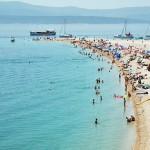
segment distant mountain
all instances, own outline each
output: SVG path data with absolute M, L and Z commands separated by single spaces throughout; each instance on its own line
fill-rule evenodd
M 43 17 L 50 16 L 81 16 L 79 17 L 84 16 L 89 17 L 87 16 L 94 17 L 108 17 L 107 19 L 119 18 L 125 18 L 132 19 L 136 22 L 138 19 L 141 23 L 143 21 L 150 22 L 150 7 L 134 7 L 115 9 L 86 9 L 74 7 L 50 7 L 34 5 L 13 1 L 15 2 L 0 2 L 0 17 L 2 18 L 5 16 L 12 16 L 23 17 L 23 16 L 27 17 L 28 16 L 37 18 L 35 17 L 39 16 Z
M 0 23 L 26 23 L 45 24 L 62 24 L 64 20 L 65 19 L 66 19 L 68 24 L 74 23 L 78 23 L 95 24 L 111 24 L 124 23 L 125 21 L 125 19 L 123 18 L 105 17 L 86 16 L 85 16 L 0 16 Z M 139 20 L 133 19 L 128 19 L 128 23 L 148 23 L 148 21 Z

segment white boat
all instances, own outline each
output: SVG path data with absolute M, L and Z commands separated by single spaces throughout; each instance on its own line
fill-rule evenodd
M 122 35 L 120 34 L 116 35 L 114 35 L 114 38 L 121 38 Z
M 61 29 L 59 37 L 62 38 L 72 38 L 73 37 L 72 34 L 68 33 L 70 34 L 66 33 L 66 20 L 65 18 L 64 23 Z M 61 35 L 62 31 L 62 29 L 64 33 L 62 34 Z
M 135 39 L 138 40 L 139 39 L 143 39 L 143 36 L 136 36 Z
M 131 39 L 135 37 L 130 33 L 131 32 L 127 33 L 127 18 L 126 20 L 121 34 L 115 35 L 114 34 L 114 38 L 128 39 Z

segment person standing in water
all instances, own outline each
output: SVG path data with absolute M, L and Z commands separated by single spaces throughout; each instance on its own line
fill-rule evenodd
M 121 74 L 119 74 L 119 83 L 121 80 Z
M 95 100 L 93 98 L 93 106 L 95 104 Z
M 102 96 L 100 96 L 100 100 L 102 101 Z
M 121 78 L 121 74 L 119 74 L 119 80 Z
M 131 120 L 134 121 L 135 121 L 135 117 L 131 115 Z
M 124 97 L 124 107 L 126 107 L 126 99 Z

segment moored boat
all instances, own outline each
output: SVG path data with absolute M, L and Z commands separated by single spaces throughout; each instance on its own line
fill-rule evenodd
M 30 36 L 52 36 L 56 35 L 56 31 L 53 29 L 49 30 L 43 31 L 30 31 Z
M 63 34 L 65 35 L 61 35 L 58 37 L 63 38 L 72 38 L 73 37 L 72 34 Z
M 148 34 L 148 33 L 150 27 L 150 23 L 149 25 L 146 32 L 145 37 L 146 39 L 150 39 L 150 34 Z
M 73 37 L 72 34 L 70 34 L 66 33 L 66 20 L 64 20 L 64 23 L 61 29 L 59 37 L 62 38 L 72 38 Z M 62 35 L 61 33 L 63 29 L 64 31 L 64 33 Z
M 121 38 L 122 35 L 120 34 L 116 35 L 114 35 L 114 38 Z
M 135 37 L 129 32 L 128 34 L 122 35 L 122 37 L 120 38 L 125 39 L 133 39 Z
M 139 36 L 135 37 L 136 40 L 141 39 L 143 39 L 143 36 Z
M 114 38 L 121 38 L 121 39 L 133 39 L 135 37 L 130 32 L 128 33 L 126 31 L 127 31 L 127 19 L 126 20 L 121 34 L 118 34 L 118 35 L 114 35 Z M 125 33 L 124 33 L 125 32 Z

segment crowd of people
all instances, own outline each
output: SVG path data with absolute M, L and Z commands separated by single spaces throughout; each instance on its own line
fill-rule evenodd
M 122 54 L 119 52 L 115 51 L 111 51 L 112 44 L 103 40 L 98 40 L 99 44 L 99 47 L 96 47 L 96 44 L 94 44 L 90 41 L 86 41 L 84 38 L 84 40 L 80 40 L 79 43 L 74 41 L 72 42 L 75 46 L 77 44 L 81 46 L 82 47 L 82 51 L 80 51 L 81 54 L 86 55 L 90 58 L 94 60 L 92 52 L 93 53 L 94 53 L 98 52 L 99 55 L 97 55 L 98 60 L 100 60 L 100 57 L 104 55 L 102 54 L 101 53 L 103 50 L 105 54 L 106 52 L 107 54 L 107 55 L 112 57 L 113 60 L 109 72 L 112 70 L 113 66 L 113 64 L 117 61 L 123 62 L 120 71 L 122 71 L 127 68 L 128 68 L 130 64 L 130 60 L 131 62 L 133 58 L 129 60 L 125 63 L 126 62 L 122 61 Z M 128 91 L 127 86 L 132 76 L 130 76 L 119 73 L 119 81 L 121 80 L 121 76 L 124 75 L 125 77 L 125 89 L 127 93 L 128 93 L 128 97 L 132 97 L 131 96 L 130 92 L 127 92 Z M 94 86 L 95 92 L 96 96 L 97 95 L 101 94 L 99 89 L 100 89 L 99 83 L 104 83 L 104 81 L 99 78 L 97 78 L 96 81 L 96 85 Z M 123 98 L 123 104 L 125 108 L 126 106 L 126 99 L 122 96 L 119 98 Z M 83 51 L 87 48 L 92 50 L 91 54 Z M 123 49 L 124 47 L 117 44 L 114 45 L 117 47 L 119 47 L 119 50 Z M 102 72 L 104 68 L 99 66 L 98 71 Z M 132 86 L 134 87 L 131 89 L 136 90 L 136 88 L 133 81 Z M 96 117 L 95 122 L 96 125 L 98 123 L 98 119 Z M 134 78 L 134 76 L 133 75 L 134 80 L 138 80 L 141 78 Z M 93 99 L 93 106 L 95 103 L 95 99 Z M 104 48 L 106 48 L 107 46 L 107 50 L 104 51 Z M 102 96 L 100 96 L 100 100 L 102 100 Z M 102 61 L 104 60 L 102 59 L 101 59 Z M 109 60 L 108 63 L 110 63 Z M 117 98 L 119 97 L 117 96 L 116 96 Z M 133 115 L 132 118 L 133 120 Z M 100 52 L 99 54 L 99 50 Z M 128 120 L 130 120 L 129 118 Z

